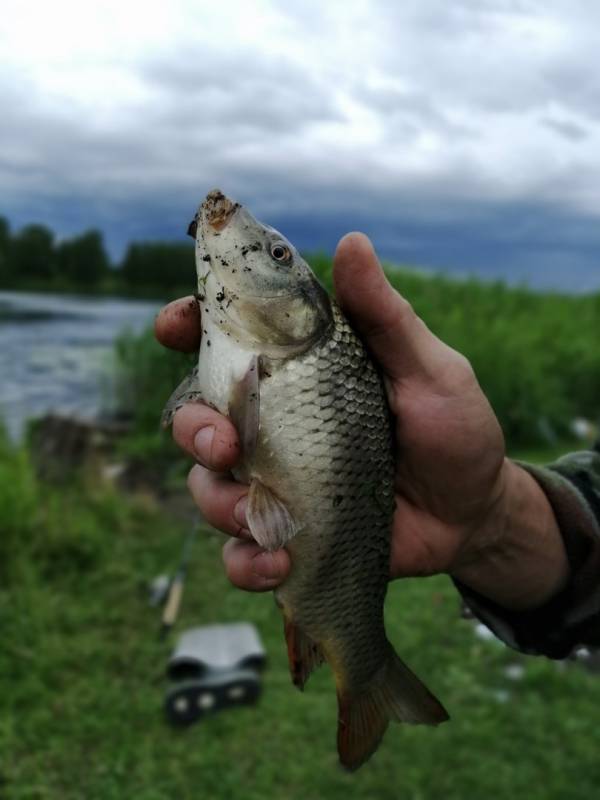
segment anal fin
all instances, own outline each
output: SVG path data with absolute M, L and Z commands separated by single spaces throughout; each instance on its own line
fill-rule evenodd
M 282 548 L 297 533 L 297 525 L 287 507 L 274 492 L 254 477 L 249 488 L 246 515 L 249 529 L 256 542 L 262 547 L 270 551 Z
M 287 646 L 290 672 L 292 680 L 295 686 L 302 690 L 311 672 L 325 661 L 321 648 L 299 627 L 286 618 L 284 625 L 284 629 Z

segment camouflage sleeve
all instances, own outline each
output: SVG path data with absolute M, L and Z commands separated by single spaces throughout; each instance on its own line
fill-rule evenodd
M 542 654 L 552 658 L 565 658 L 578 646 L 600 646 L 600 449 L 572 453 L 545 467 L 517 462 L 536 479 L 546 494 L 556 516 L 564 542 L 571 569 L 571 576 L 566 588 L 542 607 L 529 611 L 514 612 L 504 609 L 456 581 L 457 586 L 467 605 L 479 619 L 509 646 L 529 654 Z

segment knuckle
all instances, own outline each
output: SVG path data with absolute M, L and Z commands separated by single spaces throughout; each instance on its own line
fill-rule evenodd
M 441 376 L 440 385 L 444 389 L 446 394 L 454 396 L 465 396 L 470 394 L 474 389 L 478 387 L 478 383 L 473 369 L 468 359 L 457 352 L 446 370 Z
M 224 544 L 222 551 L 222 559 L 226 576 L 230 583 L 238 588 L 246 588 L 247 581 L 245 579 L 245 574 L 243 568 L 243 562 L 240 558 L 241 554 L 235 540 L 230 540 Z
M 407 330 L 418 321 L 420 321 L 411 303 L 398 293 L 395 293 L 391 301 L 384 305 L 377 320 L 373 321 L 368 333 L 372 336 L 377 336 L 379 335 L 388 336 L 391 330 L 397 333 Z
M 454 351 L 457 365 L 457 369 L 461 371 L 462 375 L 466 378 L 475 376 L 472 365 L 468 358 L 463 354 L 458 351 Z
M 472 386 L 476 381 L 475 373 L 472 365 L 468 358 L 461 353 L 455 351 L 455 373 L 457 382 L 459 386 L 466 389 Z
M 202 513 L 203 517 L 210 525 L 226 534 L 240 536 L 243 528 L 234 518 L 234 508 L 239 498 L 239 492 L 235 491 L 235 486 L 223 480 L 206 468 L 200 465 L 195 465 L 190 472 L 187 480 L 188 488 L 195 503 Z M 245 487 L 240 487 L 242 494 Z
M 395 312 L 397 317 L 404 324 L 412 322 L 417 316 L 412 304 L 405 298 L 398 293 L 396 296 L 396 307 Z

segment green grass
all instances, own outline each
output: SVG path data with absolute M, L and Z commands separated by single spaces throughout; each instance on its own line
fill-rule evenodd
M 158 612 L 148 607 L 143 587 L 151 577 L 175 567 L 186 524 L 166 516 L 146 498 L 127 498 L 89 482 L 57 489 L 37 483 L 25 454 L 0 445 L 0 464 L 13 478 L 0 484 L 0 524 L 4 538 L 0 607 L 2 646 L 0 650 L 0 797 L 10 800 L 108 799 L 165 800 L 173 798 L 317 800 L 323 798 L 450 800 L 527 797 L 536 800 L 587 800 L 596 796 L 600 775 L 596 736 L 600 719 L 600 680 L 574 667 L 564 669 L 544 659 L 526 658 L 495 642 L 480 641 L 458 614 L 458 597 L 445 578 L 396 582 L 390 588 L 386 612 L 389 634 L 401 654 L 441 698 L 453 719 L 436 730 L 391 726 L 377 755 L 355 775 L 344 774 L 337 765 L 335 749 L 336 705 L 331 675 L 324 667 L 312 677 L 303 696 L 292 687 L 288 678 L 281 620 L 270 595 L 253 596 L 231 589 L 220 569 L 221 536 L 207 530 L 194 549 L 179 629 L 203 623 L 249 620 L 257 625 L 269 655 L 262 700 L 256 708 L 225 712 L 183 731 L 171 729 L 163 719 L 164 669 L 170 646 L 157 641 Z M 506 664 L 523 663 L 525 676 L 516 683 L 503 675 Z
M 586 443 L 580 440 L 566 439 L 553 445 L 521 446 L 507 446 L 507 453 L 510 458 L 535 464 L 549 464 L 555 461 L 563 455 L 580 450 L 590 449 L 592 442 Z

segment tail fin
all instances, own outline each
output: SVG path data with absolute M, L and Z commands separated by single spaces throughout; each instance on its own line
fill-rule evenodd
M 341 764 L 349 770 L 357 769 L 376 751 L 390 720 L 407 723 L 436 725 L 450 718 L 441 704 L 391 649 L 390 655 L 382 668 L 365 688 L 358 693 L 345 692 L 338 695 L 339 718 L 338 723 L 338 751 Z

